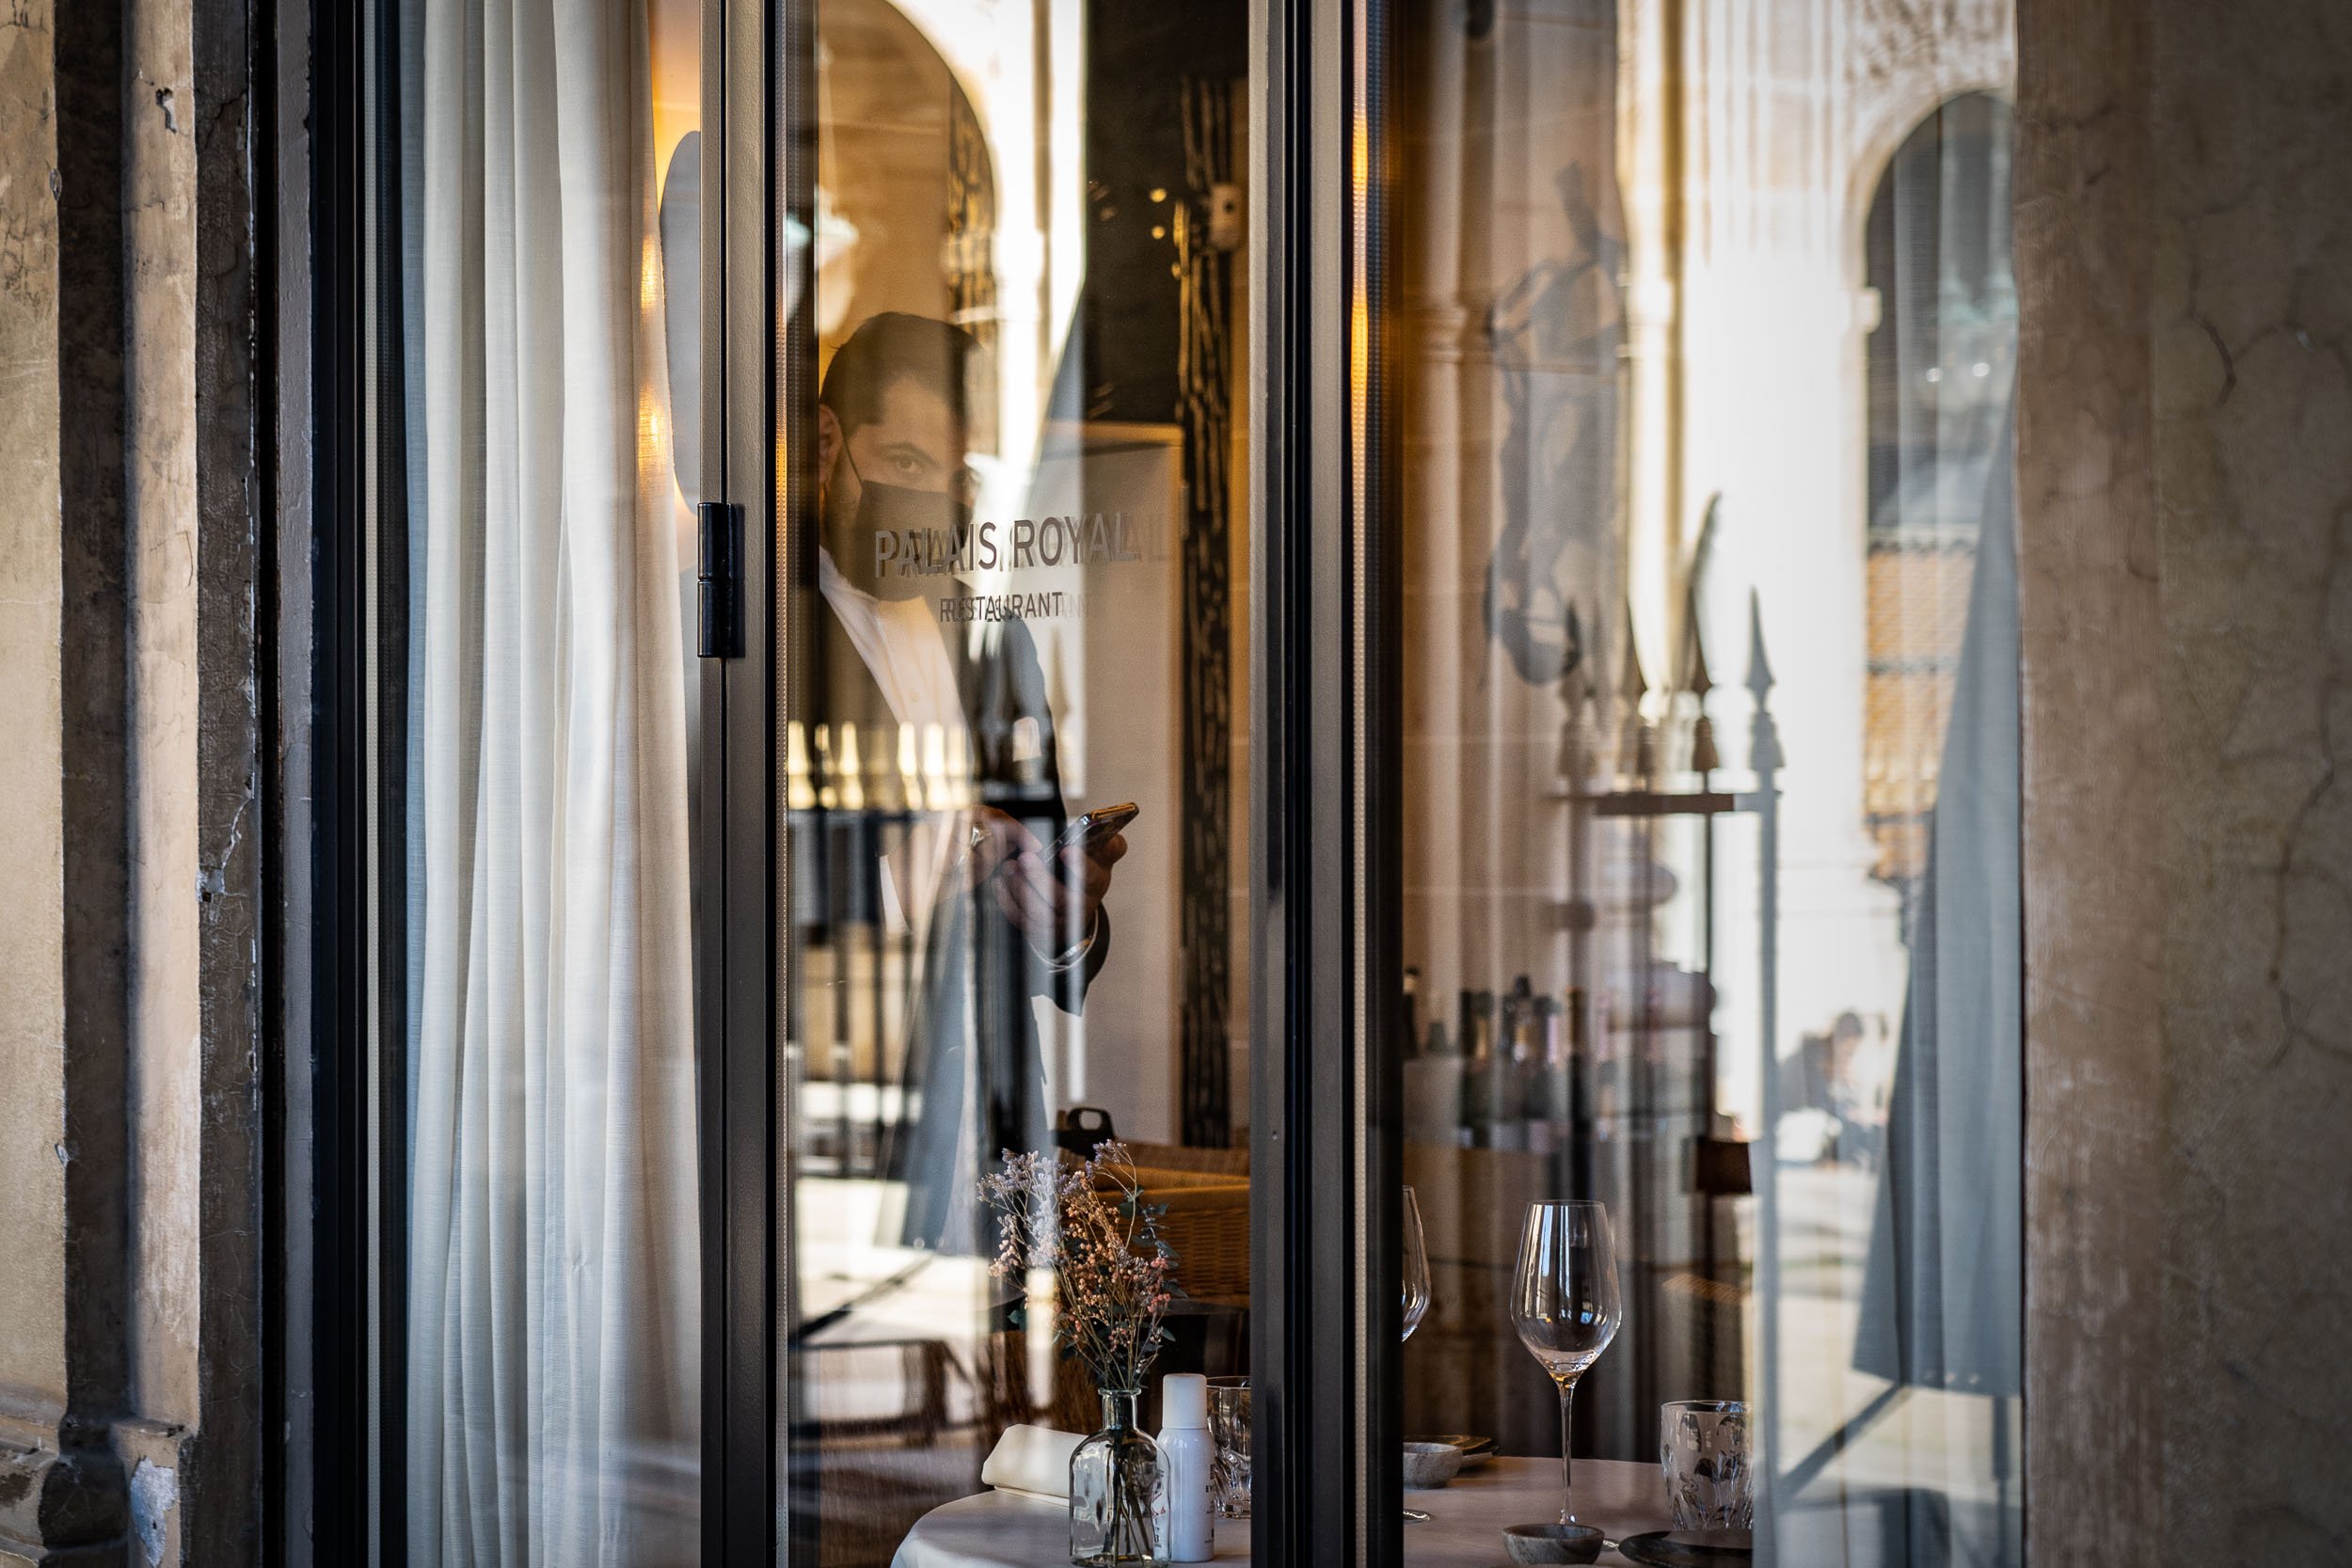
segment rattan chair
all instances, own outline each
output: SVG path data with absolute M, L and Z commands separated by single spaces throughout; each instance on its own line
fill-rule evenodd
M 1250 1298 L 1250 1188 L 1247 1180 L 1235 1181 L 1200 1173 L 1144 1171 L 1143 1201 L 1166 1209 L 1157 1221 L 1160 1234 L 1176 1255 L 1176 1280 L 1185 1294 L 1201 1302 L 1247 1307 Z

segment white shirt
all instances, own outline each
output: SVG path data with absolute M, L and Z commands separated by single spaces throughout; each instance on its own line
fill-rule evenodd
M 902 600 L 879 598 L 854 586 L 839 572 L 827 549 L 818 547 L 818 588 L 899 723 L 926 731 L 934 723 L 942 728 L 950 756 L 964 752 L 966 723 L 955 667 L 928 599 L 918 595 Z M 913 834 L 903 868 L 883 856 L 885 915 L 894 929 L 920 929 L 962 849 L 961 819 L 940 812 Z M 1090 929 L 1076 946 L 1050 961 L 1057 971 L 1075 965 L 1091 946 L 1095 933 Z
M 839 572 L 828 551 L 819 546 L 818 585 L 898 722 L 927 734 L 934 724 L 945 736 L 948 755 L 961 753 L 966 725 L 955 668 L 927 599 L 917 596 L 902 600 L 882 599 L 856 588 Z M 937 813 L 911 828 L 903 856 L 884 855 L 882 885 L 887 922 L 893 929 L 921 931 L 959 853 L 960 824 L 955 814 Z
M 878 598 L 855 587 L 838 571 L 828 550 L 818 548 L 818 577 L 820 590 L 900 724 L 940 724 L 953 741 L 961 739 L 965 721 L 956 672 L 929 601 L 920 595 L 901 600 Z

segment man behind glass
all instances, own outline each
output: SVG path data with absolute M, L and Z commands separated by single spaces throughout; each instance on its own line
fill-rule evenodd
M 965 375 L 974 342 L 957 326 L 912 315 L 881 314 L 865 321 L 835 353 L 823 377 L 817 425 L 819 599 L 807 688 L 811 717 L 838 736 L 850 723 L 872 748 L 905 725 L 970 763 L 965 803 L 885 844 L 879 883 L 883 928 L 912 934 L 921 959 L 908 1013 L 907 1085 L 912 1121 L 890 1129 L 884 1169 L 909 1186 L 904 1242 L 961 1253 L 991 1248 L 975 1211 L 974 1180 L 1002 1150 L 1043 1148 L 1052 1137 L 1033 998 L 1043 996 L 1074 1014 L 1109 952 L 1110 926 L 1104 901 L 1125 840 L 1054 849 L 1066 820 L 1054 721 L 1033 638 L 1021 619 L 943 623 L 932 597 L 961 592 L 952 573 L 921 570 L 915 542 L 967 538 L 976 486 L 966 461 Z

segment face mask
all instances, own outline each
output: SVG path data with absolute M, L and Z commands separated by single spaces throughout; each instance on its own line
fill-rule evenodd
M 853 519 L 833 518 L 826 542 L 836 567 L 852 585 L 879 598 L 902 599 L 919 596 L 929 577 L 940 574 L 926 571 L 924 551 L 933 547 L 951 548 L 967 534 L 973 508 L 955 494 L 873 482 L 860 473 L 844 442 L 841 455 L 860 483 L 861 499 Z

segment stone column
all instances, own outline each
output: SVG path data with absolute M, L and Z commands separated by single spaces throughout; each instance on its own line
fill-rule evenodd
M 0 357 L 8 384 L 0 413 L 0 684 L 8 693 L 8 729 L 0 753 L 0 1562 L 74 1560 L 74 1547 L 107 1554 L 128 1522 L 121 1470 L 107 1439 L 122 1395 L 121 1339 L 106 1320 L 121 1309 L 122 1045 L 120 560 L 103 541 L 119 537 L 120 427 L 102 384 L 119 380 L 119 361 L 79 313 L 105 279 L 68 271 L 87 257 L 103 276 L 119 248 L 119 179 L 94 202 L 84 181 L 109 187 L 110 147 L 83 141 L 87 80 L 56 72 L 58 40 L 52 0 L 28 0 L 0 22 Z M 84 62 L 103 76 L 112 63 L 110 28 L 80 15 L 64 20 Z M 68 503 L 103 515 L 91 530 L 67 528 Z M 78 404 L 83 373 L 100 386 L 96 409 Z
M 0 1563 L 248 1561 L 258 1555 L 262 1352 L 260 1331 L 260 884 L 255 802 L 262 703 L 255 615 L 257 415 L 246 29 L 243 6 L 214 0 L 18 0 L 0 20 L 0 689 L 8 697 L 0 756 Z
M 2161 876 L 2156 855 L 2165 769 L 2153 674 L 2162 640 L 2151 463 L 2149 347 L 2148 0 L 2019 0 L 2014 234 L 2021 312 L 2017 424 L 2026 923 L 2026 1484 L 2029 1560 L 2042 1564 L 2159 1561 L 2159 1345 L 2153 1306 L 2160 1292 L 2161 1007 Z

